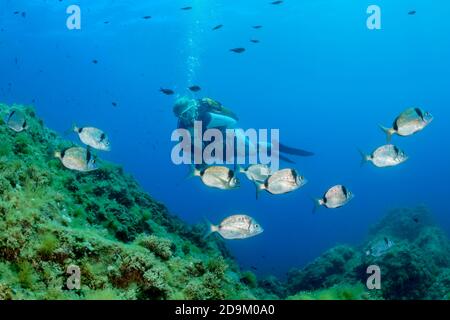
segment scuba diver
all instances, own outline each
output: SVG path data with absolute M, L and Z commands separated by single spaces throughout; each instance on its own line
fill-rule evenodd
M 224 133 L 226 129 L 235 129 L 239 119 L 232 111 L 226 108 L 220 103 L 210 98 L 192 99 L 185 97 L 177 99 L 174 106 L 173 111 L 178 120 L 178 128 L 189 130 L 192 134 L 194 127 L 194 121 L 202 121 L 202 130 L 204 131 L 208 129 L 217 129 Z M 313 156 L 314 153 L 300 149 L 284 145 L 279 142 L 279 158 L 284 161 L 290 163 L 296 163 L 286 156 L 288 155 L 304 157 Z M 265 148 L 269 151 L 271 151 L 270 143 L 266 143 Z M 250 142 L 246 138 L 245 143 L 247 147 Z M 257 145 L 257 151 L 261 146 L 262 145 Z M 203 149 L 207 146 L 203 143 Z

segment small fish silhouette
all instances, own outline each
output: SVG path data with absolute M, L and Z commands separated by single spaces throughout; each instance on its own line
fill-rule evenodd
M 197 92 L 201 91 L 201 87 L 196 85 L 188 87 L 189 90 L 193 92 Z
M 160 88 L 160 92 L 161 92 L 166 95 L 173 95 L 174 93 L 174 91 L 170 89 L 162 88 Z
M 234 48 L 232 49 L 229 50 L 236 53 L 242 53 L 246 51 L 246 49 L 244 48 Z

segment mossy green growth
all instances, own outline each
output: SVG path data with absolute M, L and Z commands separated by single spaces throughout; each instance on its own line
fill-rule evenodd
M 41 242 L 40 246 L 38 250 L 39 254 L 40 254 L 46 257 L 50 257 L 55 251 L 58 248 L 59 242 L 57 237 L 51 233 L 45 233 L 41 238 Z
M 22 287 L 26 289 L 32 289 L 33 284 L 34 280 L 33 272 L 33 268 L 30 262 L 26 261 L 21 261 L 23 262 L 18 263 L 18 280 Z
M 188 225 L 169 213 L 164 205 L 156 201 L 141 188 L 136 181 L 119 166 L 102 161 L 100 169 L 89 173 L 74 172 L 63 167 L 58 159 L 53 158 L 54 152 L 75 145 L 44 126 L 42 121 L 37 118 L 33 108 L 20 105 L 11 106 L 0 104 L 0 111 L 3 117 L 14 109 L 22 111 L 27 117 L 28 129 L 20 133 L 14 132 L 3 123 L 0 129 L 0 299 L 215 299 L 254 299 L 264 294 L 240 282 L 240 271 L 221 242 L 213 237 L 203 242 L 201 228 Z M 80 273 L 80 289 L 72 290 L 67 286 L 69 266 L 78 266 Z
M 249 271 L 244 271 L 241 276 L 240 281 L 251 288 L 256 288 L 258 285 L 258 281 L 257 277 L 253 272 Z
M 344 284 L 336 285 L 330 288 L 307 292 L 300 292 L 293 296 L 288 297 L 289 300 L 366 300 L 370 298 L 369 292 L 367 290 L 363 285 L 359 283 L 360 284 Z

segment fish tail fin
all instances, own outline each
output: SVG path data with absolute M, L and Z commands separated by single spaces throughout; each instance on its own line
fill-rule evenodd
M 73 124 L 72 124 L 71 128 L 68 129 L 64 131 L 64 136 L 68 136 L 70 134 L 74 132 L 79 132 L 79 128 L 75 123 Z
M 311 197 L 312 202 L 313 200 L 314 205 L 312 209 L 312 213 L 315 214 L 320 207 L 321 207 L 323 203 L 322 199 L 315 198 Z
M 203 236 L 203 240 L 205 240 L 212 234 L 219 231 L 219 227 L 213 224 L 205 217 L 203 218 L 207 227 L 206 230 L 205 234 Z
M 360 149 L 358 147 L 358 152 L 359 152 L 361 156 L 361 160 L 360 165 L 361 167 L 365 165 L 364 164 L 368 162 L 369 160 L 370 162 L 370 156 L 366 154 Z
M 388 128 L 381 125 L 379 125 L 380 129 L 386 134 L 387 138 L 387 142 L 390 143 L 393 135 L 395 132 L 396 131 L 392 128 Z
M 235 171 L 241 173 L 245 173 L 246 171 L 246 169 L 238 164 L 236 164 L 235 167 Z
M 266 189 L 265 184 L 263 183 L 255 182 L 256 192 L 256 200 L 260 199 L 259 198 L 259 195 L 261 191 Z
M 60 159 L 61 159 L 62 155 L 60 151 L 55 151 L 54 153 L 54 157 Z
M 200 176 L 200 170 L 199 170 L 194 166 L 196 165 L 191 165 L 190 169 L 188 173 L 185 178 L 187 180 L 192 178 L 196 176 Z

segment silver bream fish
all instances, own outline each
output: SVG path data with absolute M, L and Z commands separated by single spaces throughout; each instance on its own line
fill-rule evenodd
M 389 167 L 396 166 L 406 161 L 408 157 L 405 152 L 400 149 L 394 145 L 388 144 L 390 145 L 384 145 L 376 149 L 371 155 L 367 155 L 360 151 L 361 157 L 362 155 L 362 159 L 361 166 L 366 162 L 371 162 L 377 167 Z
M 400 136 L 409 136 L 414 134 L 422 130 L 429 124 L 432 122 L 433 118 L 432 114 L 419 108 L 409 108 L 399 115 L 394 121 L 392 128 L 387 128 L 380 126 L 382 130 L 386 133 L 388 143 L 391 139 L 392 135 L 396 134 Z
M 73 147 L 61 152 L 55 152 L 55 157 L 59 158 L 64 166 L 69 169 L 77 171 L 86 172 L 92 171 L 97 169 L 96 165 L 96 161 L 89 149 L 78 147 Z
M 274 173 L 262 184 L 258 184 L 258 191 L 265 190 L 270 193 L 275 195 L 288 193 L 293 191 L 305 185 L 308 181 L 304 177 L 299 175 L 295 169 L 282 169 Z
M 263 183 L 269 178 L 271 174 L 271 170 L 267 165 L 261 164 L 253 164 L 255 165 L 251 165 L 247 168 L 239 168 L 240 172 L 245 174 L 249 180 L 255 182 L 253 183 L 258 183 L 262 184 Z
M 238 239 L 244 239 L 252 237 L 262 233 L 264 231 L 262 227 L 251 217 L 246 215 L 232 215 L 221 222 L 218 226 L 210 224 L 210 230 L 206 236 L 212 233 L 217 232 L 225 239 L 233 240 Z
M 81 141 L 85 144 L 95 149 L 103 151 L 110 151 L 111 147 L 110 142 L 107 136 L 102 130 L 92 127 L 84 127 L 80 128 L 75 125 L 73 130 L 78 134 Z
M 366 255 L 368 256 L 370 255 L 374 257 L 379 257 L 387 253 L 395 244 L 395 243 L 386 237 L 385 238 L 377 242 L 373 245 L 366 251 Z
M 14 110 L 9 114 L 5 120 L 5 122 L 9 128 L 18 133 L 23 131 L 27 129 L 28 127 L 27 121 L 25 115 L 21 112 L 17 110 Z
M 333 209 L 341 207 L 345 205 L 354 198 L 354 194 L 343 185 L 336 185 L 331 188 L 324 194 L 323 198 L 316 200 L 316 205 L 313 210 L 314 213 L 318 207 L 323 206 L 330 209 Z
M 237 188 L 241 185 L 238 179 L 235 175 L 234 171 L 224 166 L 212 166 L 206 168 L 202 170 L 194 169 L 193 176 L 199 176 L 204 184 L 207 186 L 224 190 L 228 190 Z

